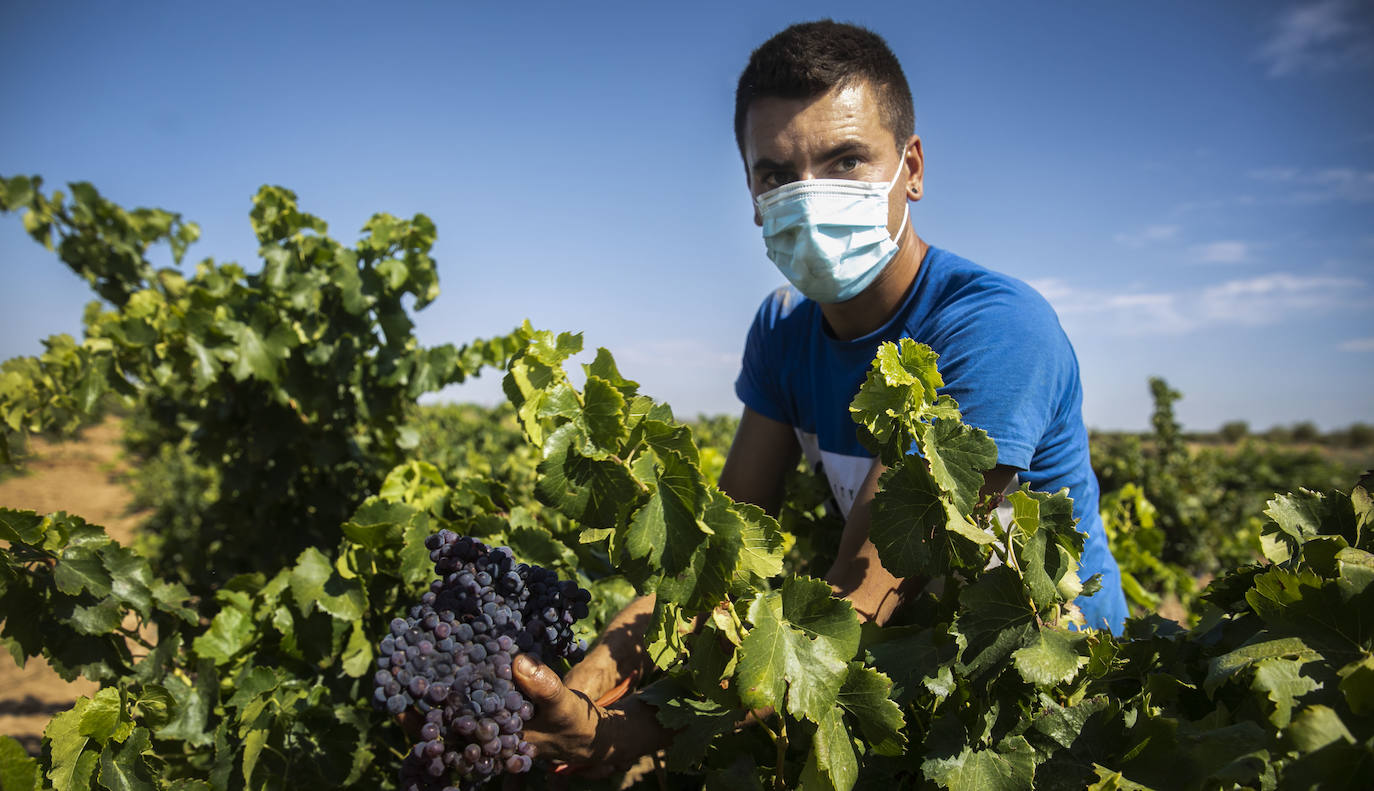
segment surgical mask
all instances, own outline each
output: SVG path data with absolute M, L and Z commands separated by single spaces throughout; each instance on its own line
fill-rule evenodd
M 768 255 L 784 276 L 805 296 L 819 303 L 843 302 L 859 294 L 877 277 L 899 248 L 888 232 L 889 195 L 904 171 L 901 162 L 890 183 L 833 179 L 811 179 L 789 183 L 760 195 L 754 200 L 763 224 L 763 234 Z M 900 237 L 910 216 L 907 209 L 896 237 Z

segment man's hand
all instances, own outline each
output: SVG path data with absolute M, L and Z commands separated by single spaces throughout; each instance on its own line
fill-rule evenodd
M 569 688 L 552 669 L 522 652 L 514 658 L 512 665 L 513 679 L 534 707 L 535 717 L 524 725 L 524 739 L 536 748 L 536 753 L 543 758 L 574 763 L 589 763 L 598 758 L 604 758 L 605 746 L 598 743 L 598 728 L 610 717 L 606 710 L 597 706 L 585 692 Z
M 670 735 L 657 721 L 654 710 L 633 696 L 609 707 L 597 706 L 585 692 L 567 687 L 554 671 L 523 652 L 512 663 L 513 679 L 535 708 L 535 717 L 524 725 L 524 739 L 534 746 L 538 757 L 568 763 L 587 774 L 603 776 L 626 766 L 645 754 L 655 751 L 666 744 Z

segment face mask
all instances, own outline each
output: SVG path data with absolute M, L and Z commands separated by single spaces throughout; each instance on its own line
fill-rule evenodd
M 875 279 L 899 248 L 887 230 L 890 192 L 905 171 L 901 164 L 889 183 L 855 181 L 843 179 L 812 179 L 789 183 L 756 197 L 756 206 L 763 223 L 763 235 L 769 257 L 789 281 L 808 298 L 821 303 L 842 302 L 859 294 Z M 905 212 L 897 237 L 904 231 L 910 210 Z

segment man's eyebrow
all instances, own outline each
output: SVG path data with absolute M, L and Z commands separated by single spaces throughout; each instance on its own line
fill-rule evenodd
M 818 160 L 824 162 L 833 160 L 842 156 L 853 154 L 868 155 L 871 149 L 865 142 L 857 140 L 849 140 L 839 144 L 821 155 Z M 755 160 L 751 167 L 752 171 L 773 170 L 789 170 L 795 168 L 790 161 L 780 163 L 766 157 L 762 157 Z
M 790 169 L 793 165 L 789 162 L 780 163 L 765 157 L 755 160 L 751 168 L 753 171 L 766 170 L 771 170 Z
M 830 161 L 845 155 L 854 154 L 867 155 L 870 151 L 869 146 L 862 141 L 854 140 L 844 142 L 829 150 L 820 157 L 820 161 Z

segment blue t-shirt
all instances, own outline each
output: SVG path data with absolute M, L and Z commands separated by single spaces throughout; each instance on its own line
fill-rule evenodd
M 930 246 L 912 286 L 891 318 L 872 333 L 847 342 L 835 339 L 824 322 L 820 306 L 789 286 L 777 289 L 763 301 L 749 333 L 735 392 L 750 409 L 794 428 L 810 466 L 822 465 L 837 503 L 846 517 L 873 462 L 872 455 L 864 448 L 848 408 L 864 379 L 880 343 L 907 337 L 930 346 L 939 356 L 938 367 L 946 385 L 939 391 L 955 398 L 967 424 L 985 430 L 997 444 L 999 464 L 1016 468 L 1019 480 L 1037 491 L 1053 492 L 1068 487 L 1079 529 L 1087 535 L 1079 576 L 1101 575 L 1102 589 L 1097 595 L 1076 600 L 1089 625 L 1119 633 L 1127 612 L 1118 567 L 1108 547 L 1098 510 L 1099 491 L 1089 458 L 1088 437 L 1081 415 L 1082 392 L 1076 356 L 1049 303 L 1023 281 L 984 268 L 947 251 Z

